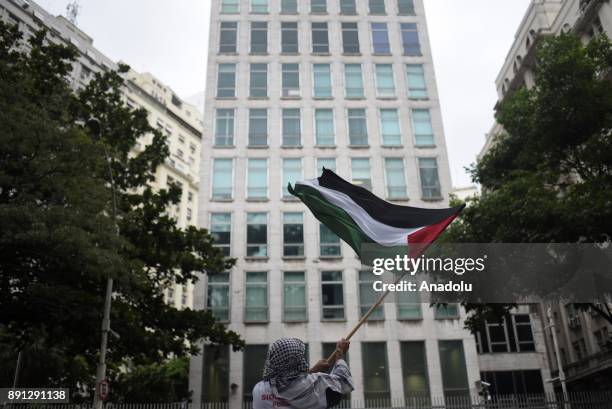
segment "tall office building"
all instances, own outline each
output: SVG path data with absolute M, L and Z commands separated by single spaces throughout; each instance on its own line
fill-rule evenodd
M 200 226 L 210 229 L 227 255 L 237 259 L 234 269 L 201 278 L 194 292 L 195 308 L 207 308 L 248 342 L 243 351 L 205 346 L 202 355 L 192 357 L 190 379 L 194 403 L 226 401 L 234 409 L 249 401 L 254 384 L 259 381 L 268 345 L 280 336 L 298 337 L 307 343 L 311 363 L 331 353 L 337 340 L 343 337 L 375 300 L 371 272 L 364 271 L 354 252 L 321 224 L 287 192 L 287 184 L 319 175 L 324 167 L 394 203 L 424 207 L 447 207 L 452 186 L 424 9 L 423 0 L 213 0 L 212 6 L 205 106 L 199 217 Z M 449 396 L 471 392 L 480 375 L 474 337 L 463 329 L 464 313 L 455 305 L 435 310 L 413 298 L 383 305 L 353 339 L 348 359 L 357 389 L 350 395 L 354 405 L 365 400 L 399 400 L 411 396 Z

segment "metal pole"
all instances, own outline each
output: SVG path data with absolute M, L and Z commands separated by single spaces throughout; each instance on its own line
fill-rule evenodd
M 559 375 L 558 376 L 561 384 L 563 396 L 564 403 L 564 407 L 568 408 L 567 402 L 569 398 L 567 391 L 565 375 L 561 359 L 560 351 L 557 338 L 555 326 L 555 322 L 551 307 L 548 307 L 547 312 L 547 316 L 549 321 L 549 325 L 551 332 L 553 343 L 554 350 L 555 352 Z
M 13 389 L 17 388 L 20 374 L 21 367 L 22 353 L 21 349 L 18 353 L 16 364 L 15 372 L 14 374 Z

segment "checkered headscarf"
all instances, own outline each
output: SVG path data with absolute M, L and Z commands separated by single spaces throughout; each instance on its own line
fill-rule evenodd
M 281 338 L 271 344 L 268 351 L 264 368 L 263 379 L 276 386 L 279 392 L 287 388 L 294 380 L 307 373 L 309 367 L 305 356 L 306 346 L 300 339 L 294 338 Z

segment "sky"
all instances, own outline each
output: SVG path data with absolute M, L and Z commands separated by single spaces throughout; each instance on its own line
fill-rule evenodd
M 471 164 L 484 144 L 485 136 L 493 124 L 493 108 L 497 99 L 494 81 L 503 63 L 530 0 L 424 0 L 439 93 L 452 178 L 454 187 L 463 187 L 472 183 L 464 168 Z M 80 28 L 94 39 L 94 45 L 112 59 L 124 61 L 140 72 L 150 72 L 171 88 L 181 97 L 187 98 L 203 91 L 205 87 L 206 57 L 210 12 L 209 0 L 80 0 L 80 11 L 77 23 Z M 64 14 L 69 0 L 36 0 L 52 14 Z

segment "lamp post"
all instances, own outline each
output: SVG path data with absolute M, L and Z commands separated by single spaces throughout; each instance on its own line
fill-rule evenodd
M 556 330 L 556 326 L 554 316 L 551 307 L 547 307 L 547 316 L 549 323 L 548 327 L 550 328 L 556 359 L 558 370 L 558 378 L 561 384 L 564 404 L 564 408 L 569 409 L 568 400 L 568 395 L 565 375 L 561 358 L 560 353 L 557 337 Z

